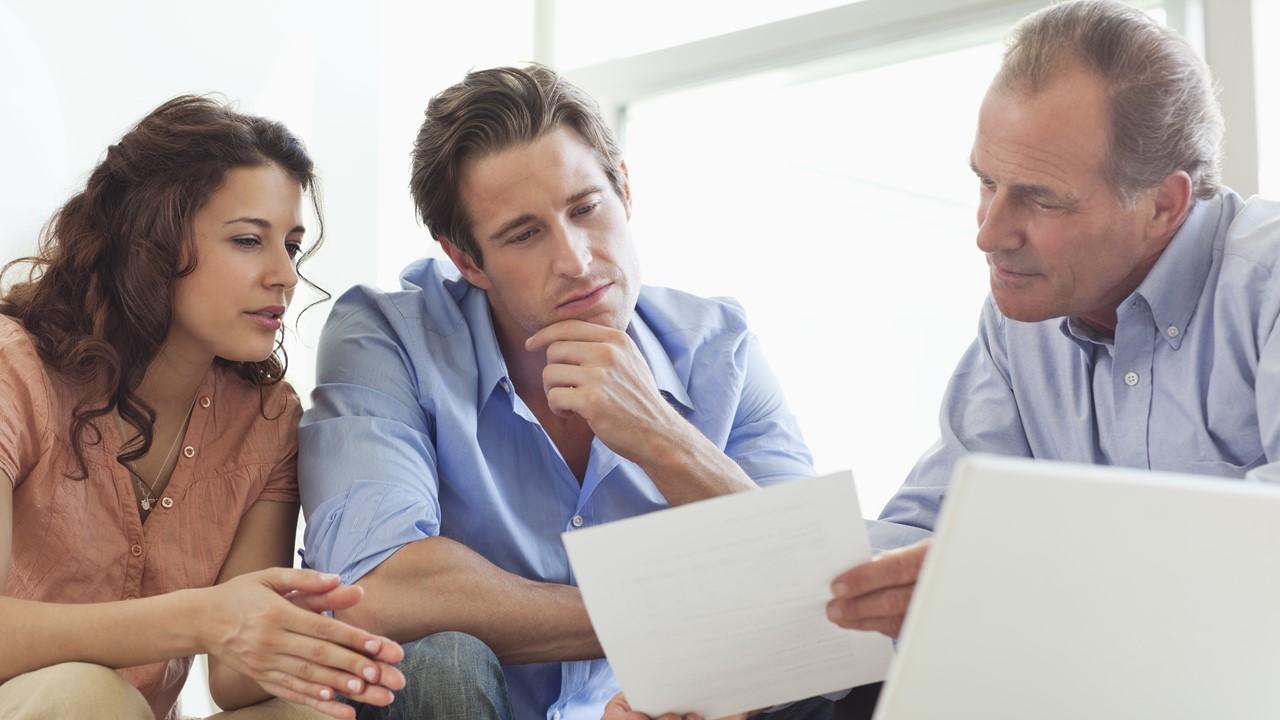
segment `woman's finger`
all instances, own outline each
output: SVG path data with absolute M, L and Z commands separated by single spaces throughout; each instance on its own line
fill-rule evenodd
M 331 667 L 343 669 L 371 682 L 378 682 L 378 669 L 374 661 L 364 656 L 379 653 L 387 648 L 388 644 L 395 645 L 392 641 L 372 634 L 337 620 L 290 605 L 289 611 L 283 624 L 284 629 L 294 634 L 324 641 L 326 646 L 342 646 L 345 660 L 341 663 L 324 662 Z M 290 654 L 315 659 L 310 652 L 299 653 L 290 649 Z M 372 672 L 372 677 L 365 671 Z
M 391 665 L 373 660 L 331 643 L 288 632 L 280 642 L 279 651 L 284 655 L 292 656 L 291 664 L 296 666 L 297 672 L 286 667 L 286 671 L 308 680 L 337 688 L 345 694 L 362 692 L 366 684 L 381 685 L 391 690 L 404 688 L 405 679 L 402 673 Z
M 277 697 L 292 703 L 309 707 L 338 720 L 354 720 L 355 716 L 354 708 L 334 700 L 325 701 L 309 697 L 276 683 L 259 681 L 259 685 L 266 691 Z

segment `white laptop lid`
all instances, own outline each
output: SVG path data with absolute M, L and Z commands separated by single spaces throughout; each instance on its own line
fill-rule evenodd
M 986 456 L 964 458 L 957 467 L 876 714 L 876 720 L 931 718 L 1104 719 L 1280 718 L 1280 489 L 1240 481 Z

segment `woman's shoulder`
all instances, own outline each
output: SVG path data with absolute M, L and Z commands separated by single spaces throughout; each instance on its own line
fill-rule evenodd
M 0 353 L 8 364 L 17 362 L 32 363 L 42 366 L 43 364 L 39 359 L 33 336 L 17 319 L 6 315 L 0 315 Z
M 18 319 L 0 314 L 0 374 L 13 378 L 19 378 L 32 389 L 39 387 L 47 394 L 53 391 L 53 381 L 56 376 L 41 358 L 36 345 L 36 339 Z

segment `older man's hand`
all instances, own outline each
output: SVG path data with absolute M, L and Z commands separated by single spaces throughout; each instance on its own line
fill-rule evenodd
M 880 632 L 892 638 L 898 637 L 915 588 L 920 569 L 929 547 L 930 540 L 926 539 L 909 546 L 880 554 L 871 560 L 840 575 L 832 583 L 834 599 L 827 604 L 828 619 L 844 628 Z

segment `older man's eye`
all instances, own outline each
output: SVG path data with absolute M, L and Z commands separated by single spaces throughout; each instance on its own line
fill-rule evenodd
M 599 207 L 600 203 L 598 201 L 574 208 L 572 212 L 572 216 L 581 216 L 589 214 Z

